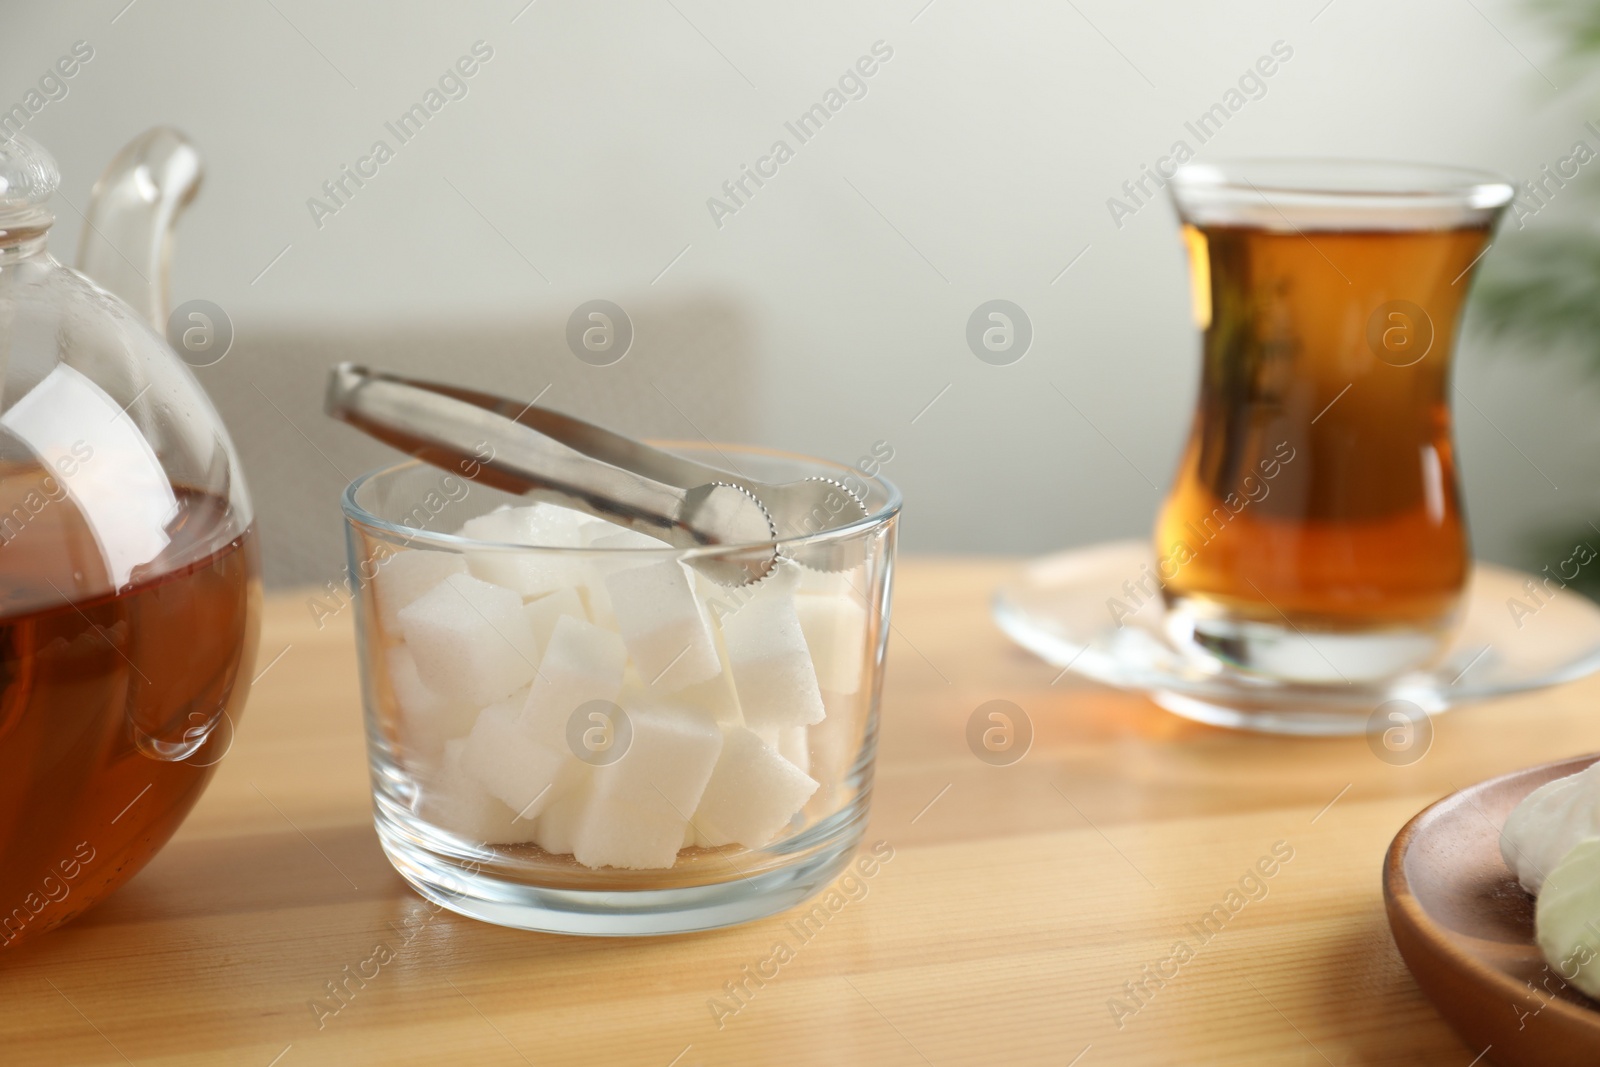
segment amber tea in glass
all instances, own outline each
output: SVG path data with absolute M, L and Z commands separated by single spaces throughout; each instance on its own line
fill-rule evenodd
M 1426 663 L 1441 651 L 1456 621 L 1472 563 L 1451 434 L 1450 373 L 1457 324 L 1470 281 L 1512 189 L 1491 177 L 1448 168 L 1306 161 L 1186 167 L 1171 182 L 1190 262 L 1194 313 L 1204 338 L 1195 421 L 1156 529 L 1157 563 L 1173 638 L 1213 662 L 1292 681 L 1333 683 L 1389 677 Z

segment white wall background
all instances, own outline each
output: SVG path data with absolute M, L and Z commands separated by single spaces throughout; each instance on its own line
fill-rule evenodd
M 408 367 L 528 397 L 557 381 L 545 398 L 636 432 L 740 437 L 849 460 L 886 438 L 897 452 L 887 471 L 907 492 L 907 548 L 1031 552 L 1145 531 L 1175 461 L 1193 392 L 1197 353 L 1174 217 L 1163 201 L 1114 226 L 1105 202 L 1280 39 L 1294 55 L 1199 155 L 1313 154 L 1451 161 L 1523 176 L 1562 156 L 1600 111 L 1569 85 L 1549 37 L 1503 0 L 1216 0 L 1201 2 L 928 0 L 720 3 L 704 0 L 487 0 L 477 3 L 150 0 L 9 4 L 0 49 L 0 107 L 9 106 L 81 38 L 96 56 L 26 128 L 59 157 L 66 196 L 78 206 L 113 150 L 141 129 L 164 121 L 188 131 L 208 157 L 207 186 L 180 228 L 174 299 L 209 298 L 229 311 L 241 339 L 310 330 L 341 338 L 428 336 L 438 352 L 408 357 Z M 1563 361 L 1489 350 L 1469 339 L 1460 357 L 1458 430 L 1480 552 L 1514 559 L 1528 531 L 1596 509 L 1600 399 Z M 314 552 L 270 556 L 275 580 L 320 578 L 334 565 L 338 485 L 301 432 L 366 464 L 378 455 L 321 423 L 319 369 L 244 343 L 221 366 L 199 373 L 235 426 L 270 538 L 310 538 Z M 305 204 L 481 38 L 495 51 L 468 87 L 319 230 Z M 854 62 L 881 39 L 894 53 L 854 99 L 720 230 L 705 202 L 767 147 Z M 597 296 L 631 309 L 639 340 L 615 368 L 584 368 L 560 344 L 568 312 Z M 1021 304 L 1036 330 L 1031 352 L 1009 368 L 981 364 L 963 340 L 968 314 L 996 296 Z M 726 359 L 697 363 L 694 332 L 670 329 L 675 307 L 712 305 L 733 323 L 740 396 L 729 398 Z M 475 331 L 528 339 L 527 357 L 475 361 Z M 63 206 L 54 247 L 70 259 L 80 220 Z

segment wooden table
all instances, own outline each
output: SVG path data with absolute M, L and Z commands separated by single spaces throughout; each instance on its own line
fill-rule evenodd
M 886 841 L 894 855 L 810 942 L 796 943 L 781 917 L 733 929 L 658 939 L 576 939 L 506 930 L 432 910 L 391 871 L 372 832 L 349 610 L 317 628 L 304 594 L 269 597 L 259 679 L 233 749 L 187 825 L 147 869 L 87 917 L 0 960 L 0 1063 L 97 1065 L 606 1064 L 687 1067 L 697 1064 L 1078 1064 L 1443 1064 L 1466 1067 L 1477 1053 L 1454 1038 L 1418 992 L 1392 945 L 1381 906 L 1379 866 L 1389 840 L 1410 815 L 1445 792 L 1498 772 L 1600 747 L 1599 680 L 1441 717 L 1431 752 L 1410 767 L 1381 762 L 1362 739 L 1287 741 L 1192 725 L 1140 699 L 1079 684 L 1008 643 L 988 618 L 988 597 L 1012 562 L 904 559 L 894 610 L 871 841 Z M 1025 759 L 1004 768 L 983 763 L 968 750 L 965 727 L 975 707 L 998 698 L 1024 708 L 1037 734 Z M 787 935 L 794 957 L 719 1028 L 708 1003 Z M 311 1002 L 383 944 L 394 958 L 320 1028 Z M 1193 930 L 1274 847 L 1293 858 L 1244 886 L 1252 895 L 1203 946 Z M 1192 959 L 1171 959 L 1180 938 L 1197 949 Z

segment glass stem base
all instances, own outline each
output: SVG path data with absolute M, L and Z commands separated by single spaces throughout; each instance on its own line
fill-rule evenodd
M 1179 597 L 1170 603 L 1163 625 L 1172 644 L 1206 663 L 1292 683 L 1327 684 L 1371 682 L 1394 678 L 1434 662 L 1449 644 L 1453 629 L 1444 624 L 1388 625 L 1380 627 L 1331 629 L 1282 617 L 1277 622 L 1241 617 L 1210 601 Z

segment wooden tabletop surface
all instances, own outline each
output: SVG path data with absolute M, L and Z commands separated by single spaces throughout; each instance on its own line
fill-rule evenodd
M 1077 1064 L 1468 1065 L 1478 1053 L 1454 1038 L 1419 993 L 1391 943 L 1378 882 L 1386 845 L 1411 814 L 1448 791 L 1502 771 L 1600 748 L 1596 679 L 1440 717 L 1431 751 L 1409 767 L 1382 762 L 1363 739 L 1297 740 L 1236 734 L 1185 722 L 1140 699 L 1079 683 L 1008 643 L 988 617 L 990 593 L 1015 562 L 904 558 L 895 597 L 873 815 L 866 839 L 893 853 L 811 940 L 799 942 L 780 917 L 728 930 L 658 939 L 582 939 L 517 932 L 434 911 L 391 871 L 372 830 L 349 609 L 317 628 L 305 594 L 269 597 L 256 685 L 232 750 L 188 823 L 147 869 L 87 916 L 0 959 L 0 1063 L 96 1065 L 607 1064 L 678 1067 L 706 1064 Z M 1021 706 L 1036 733 L 1028 755 L 1010 766 L 990 766 L 969 751 L 965 732 L 974 708 L 996 698 Z M 787 940 L 793 957 L 720 1026 L 710 1002 Z M 311 1008 L 333 982 L 382 947 L 391 959 L 334 1016 Z M 1228 921 L 1198 929 L 1219 904 Z

